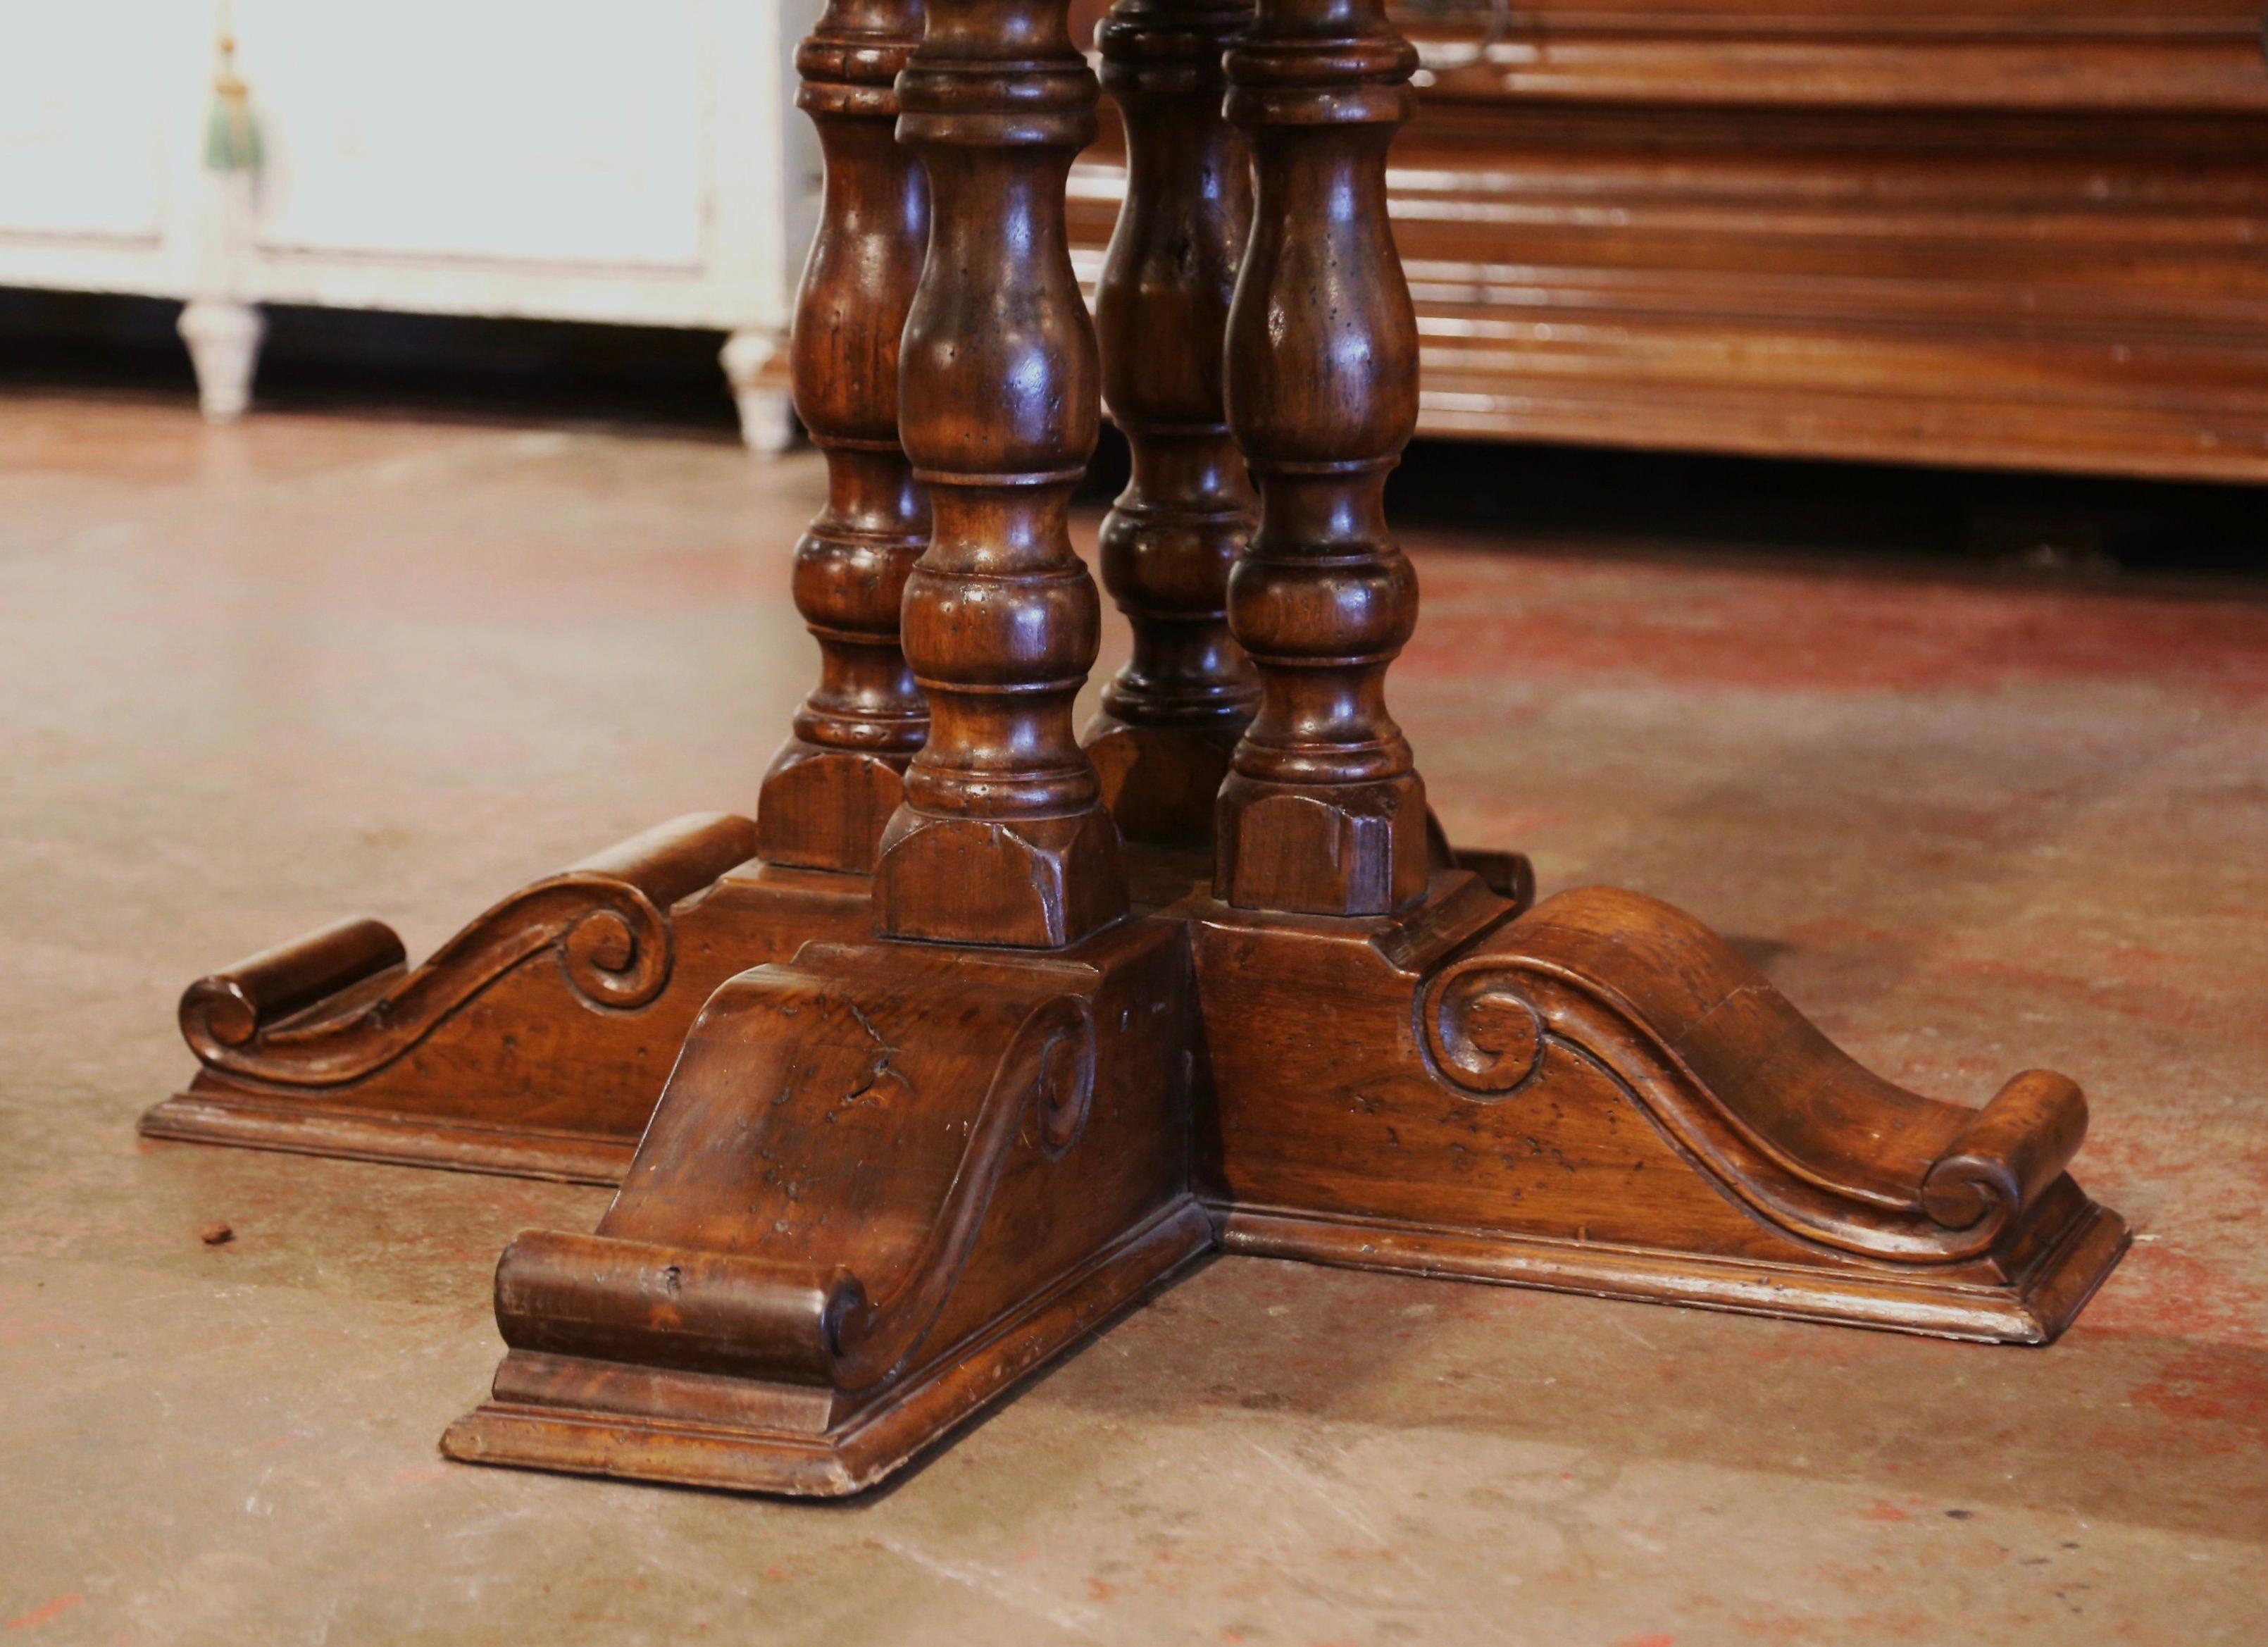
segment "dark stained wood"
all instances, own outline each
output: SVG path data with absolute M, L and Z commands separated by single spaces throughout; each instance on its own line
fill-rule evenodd
M 888 827 L 875 871 L 878 930 L 906 937 L 1054 949 L 1123 917 L 1129 901 L 1119 837 L 1073 724 L 1073 704 L 1099 650 L 1100 596 L 1070 540 L 1066 511 L 1098 437 L 1100 366 L 1096 339 L 1069 259 L 1063 193 L 1069 164 L 1094 135 L 1097 81 L 1065 32 L 1064 5 L 1037 0 L 932 5 L 927 35 L 900 81 L 902 141 L 926 164 L 937 218 L 902 344 L 901 438 L 932 502 L 932 542 L 906 586 L 903 646 L 932 705 L 932 736 L 906 773 L 904 802 Z
M 597 1233 L 525 1233 L 498 1266 L 497 1317 L 508 1348 L 489 1400 L 448 1431 L 444 1450 L 466 1460 L 796 1494 L 847 1495 L 881 1479 L 1218 1237 L 1231 1251 L 1997 1340 L 2044 1342 L 2070 1321 L 2125 1248 L 2126 1229 L 2066 1174 L 2087 1123 L 2078 1087 L 2047 1071 L 2020 1074 L 1979 1111 L 1909 1094 L 1856 1066 L 1705 927 L 1651 898 L 1595 888 L 1529 908 L 1525 860 L 1447 849 L 1382 700 L 1382 672 L 1415 618 L 1416 588 L 1387 531 L 1379 490 L 1414 416 L 1417 352 L 1384 212 L 1383 164 L 1410 61 L 1374 0 L 1261 0 L 1253 30 L 1230 51 L 1231 111 L 1256 137 L 1259 207 L 1226 343 L 1230 403 L 1263 497 L 1261 523 L 1231 577 L 1229 617 L 1259 665 L 1265 696 L 1220 793 L 1218 888 L 1174 900 L 1175 846 L 1137 846 L 1134 917 L 1077 902 L 1078 863 L 1021 819 L 1092 818 L 1093 777 L 1061 757 L 1063 686 L 1090 657 L 1094 601 L 1061 536 L 1062 465 L 1084 449 L 1088 373 L 1050 239 L 1057 166 L 1089 99 L 1061 37 L 1061 0 L 933 0 L 931 35 L 902 85 L 941 214 L 905 356 L 907 446 L 936 488 L 937 538 L 909 589 L 908 648 L 938 705 L 938 736 L 915 764 L 883 862 L 885 930 L 961 942 L 819 944 L 732 979 L 703 1011 L 617 1199 Z M 1172 213 L 1133 218 L 1113 276 L 1113 336 L 1168 352 L 1177 332 L 1214 341 L 1204 302 L 1141 311 L 1139 270 Z M 1211 9 L 1127 3 L 1105 34 L 1116 79 L 1178 60 Z M 1192 495 L 1138 486 L 1126 534 L 1155 532 L 1190 577 L 1219 558 L 1158 526 Z M 1137 451 L 1174 425 L 1168 377 L 1125 362 Z M 368 933 L 327 940 L 355 965 L 387 958 Z M 1166 107 L 1154 83 L 1130 86 L 1138 132 Z M 1120 587 L 1140 624 L 1154 590 L 1142 567 Z M 1182 427 L 1217 444 L 1189 378 Z M 891 856 L 924 834 L 950 852 Z
M 1741 0 L 1522 0 L 1490 45 L 1487 4 L 1401 7 L 1425 58 L 1417 116 L 1397 148 L 1391 204 L 1418 313 L 1425 369 L 1418 426 L 1425 434 L 2252 481 L 2268 480 L 2268 72 L 2257 0 L 1948 0 L 1920 8 L 1853 0 L 1766 8 Z M 1115 129 L 1073 174 L 1073 237 L 1090 271 L 1111 234 L 1126 176 Z
M 1223 409 L 1223 338 L 1251 213 L 1250 160 L 1241 137 L 1223 118 L 1223 52 L 1249 20 L 1250 6 L 1237 0 L 1122 0 L 1099 36 L 1103 82 L 1123 117 L 1129 156 L 1128 192 L 1097 290 L 1106 407 L 1130 445 L 1132 478 L 1102 525 L 1101 579 L 1132 628 L 1132 656 L 1102 691 L 1102 710 L 1084 735 L 1108 806 L 1128 840 L 1202 846 L 1211 841 L 1217 796 L 1231 751 L 1259 699 L 1256 676 L 1226 629 L 1227 573 L 1252 534 L 1254 499 Z
M 1387 218 L 1387 150 L 1410 108 L 1414 53 L 1388 24 L 1380 0 L 1263 0 L 1251 31 L 1228 55 L 1228 116 L 1251 137 L 1256 179 L 1255 225 L 1231 314 L 1226 351 L 1232 423 L 1262 494 L 1259 528 L 1230 579 L 1229 624 L 1262 676 L 1263 698 L 1219 794 L 1216 890 L 1238 906 L 1344 915 L 1383 913 L 1423 893 L 1430 864 L 1425 794 L 1408 742 L 1385 708 L 1385 672 L 1411 633 L 1418 607 L 1416 579 L 1384 519 L 1384 484 L 1416 425 L 1418 358 L 1414 315 Z
M 928 235 L 928 196 L 919 165 L 895 142 L 895 78 L 910 56 L 923 24 L 920 0 L 835 0 L 799 52 L 800 103 L 817 128 L 826 167 L 820 221 L 801 286 L 791 356 L 797 414 L 828 461 L 828 499 L 797 550 L 793 593 L 821 653 L 821 681 L 796 714 L 792 735 L 776 757 L 762 786 L 758 815 L 760 852 L 771 862 L 866 875 L 902 793 L 901 772 L 928 735 L 927 710 L 898 643 L 904 581 L 927 540 L 927 507 L 898 440 L 899 344 Z

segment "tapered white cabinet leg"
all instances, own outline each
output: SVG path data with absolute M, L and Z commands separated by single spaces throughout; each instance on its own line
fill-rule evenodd
M 188 351 L 197 381 L 202 411 L 208 421 L 228 422 L 240 417 L 248 406 L 259 352 L 267 329 L 263 315 L 252 305 L 224 299 L 199 299 L 186 305 L 177 325 Z
M 765 456 L 781 455 L 796 447 L 800 433 L 784 372 L 770 370 L 784 353 L 784 339 L 777 333 L 744 329 L 730 335 L 719 356 L 737 403 L 744 440 L 752 452 Z

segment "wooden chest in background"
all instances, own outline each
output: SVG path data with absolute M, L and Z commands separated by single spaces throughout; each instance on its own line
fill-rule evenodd
M 2258 0 L 1808 0 L 1767 9 L 1745 0 L 1436 0 L 1400 9 L 1424 55 L 1420 113 L 1395 149 L 1394 213 L 1425 343 L 1422 430 L 1432 434 L 2169 476 L 2268 481 L 2268 73 Z M 1122 144 L 1109 126 L 1073 178 L 1073 231 L 1091 282 L 1116 218 Z M 1089 26 L 1105 4 L 1080 0 Z

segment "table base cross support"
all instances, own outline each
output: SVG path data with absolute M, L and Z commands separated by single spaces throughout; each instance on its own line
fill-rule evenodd
M 1136 184 L 1101 282 L 1102 337 L 1086 319 L 1064 233 L 1064 177 L 1094 129 L 1097 83 L 1064 30 L 1065 0 L 930 0 L 832 3 L 803 63 L 828 152 L 828 203 L 798 328 L 799 403 L 830 460 L 831 500 L 799 550 L 797 592 L 824 662 L 753 824 L 732 816 L 684 819 L 510 899 L 416 971 L 377 922 L 348 922 L 195 986 L 183 1017 L 206 1071 L 147 1123 L 158 1134 L 622 1182 L 599 1230 L 523 1233 L 496 1274 L 504 1356 L 488 1401 L 448 1430 L 446 1451 L 477 1462 L 813 1496 L 852 1494 L 886 1477 L 1209 1249 L 1999 1342 L 2046 1343 L 2071 1321 L 2124 1252 L 2129 1231 L 2068 1175 L 2088 1116 L 2072 1081 L 2032 1069 L 1975 1108 L 1912 1094 L 1859 1067 L 1705 927 L 1651 897 L 1593 887 L 1536 903 L 1524 858 L 1449 849 L 1385 688 L 1418 617 L 1418 582 L 1386 519 L 1384 484 L 1416 424 L 1416 324 L 1387 218 L 1384 166 L 1416 61 L 1378 0 L 1119 0 L 1101 38 L 1106 76 L 1126 107 Z M 1136 640 L 1082 744 L 1071 706 L 1097 655 L 1100 596 L 1072 547 L 1066 511 L 1108 395 L 1135 453 L 1135 479 L 1104 527 L 1104 578 Z
M 1565 893 L 1525 912 L 1468 871 L 1441 870 L 1413 909 L 1366 921 L 1239 911 L 1201 891 L 1054 953 L 892 942 L 820 943 L 727 982 L 698 1019 L 619 1197 L 595 1235 L 527 1233 L 507 1251 L 497 1274 L 497 1320 L 509 1348 L 490 1400 L 449 1430 L 444 1450 L 462 1460 L 806 1496 L 853 1494 L 886 1477 L 1207 1249 L 1997 1341 L 2045 1343 L 2073 1317 L 2125 1248 L 2124 1222 L 2088 1200 L 2065 1171 L 2087 1120 L 2077 1088 L 2045 1071 L 2020 1074 L 1980 1110 L 1904 1093 L 1850 1061 L 1719 939 L 1665 904 L 1605 888 Z

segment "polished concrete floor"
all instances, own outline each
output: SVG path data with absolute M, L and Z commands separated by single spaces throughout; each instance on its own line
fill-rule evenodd
M 2021 583 L 1927 568 L 1521 533 L 1412 535 L 1429 615 L 1395 683 L 1439 807 L 1460 838 L 1528 848 L 1548 888 L 1610 879 L 1675 899 L 1741 939 L 1836 1037 L 1894 1079 L 1973 1103 L 2028 1064 L 2071 1071 L 2095 1106 L 2081 1177 L 2143 1234 L 2082 1321 L 2052 1349 L 2005 1349 L 1242 1260 L 1204 1268 L 1131 1317 L 890 1491 L 828 1509 L 447 1465 L 435 1438 L 481 1394 L 498 1350 L 488 1305 L 494 1256 L 521 1227 L 588 1227 L 604 1202 L 591 1191 L 137 1141 L 134 1117 L 187 1074 L 173 1003 L 197 973 L 347 912 L 383 915 L 421 952 L 519 883 L 680 810 L 747 807 L 811 660 L 783 590 L 791 543 L 821 489 L 812 455 L 761 467 L 721 441 L 284 414 L 210 431 L 175 402 L 24 395 L 0 405 L 0 1639 L 43 1643 L 961 1643 L 1545 1644 L 2262 1643 L 2268 1630 L 2268 593 Z

